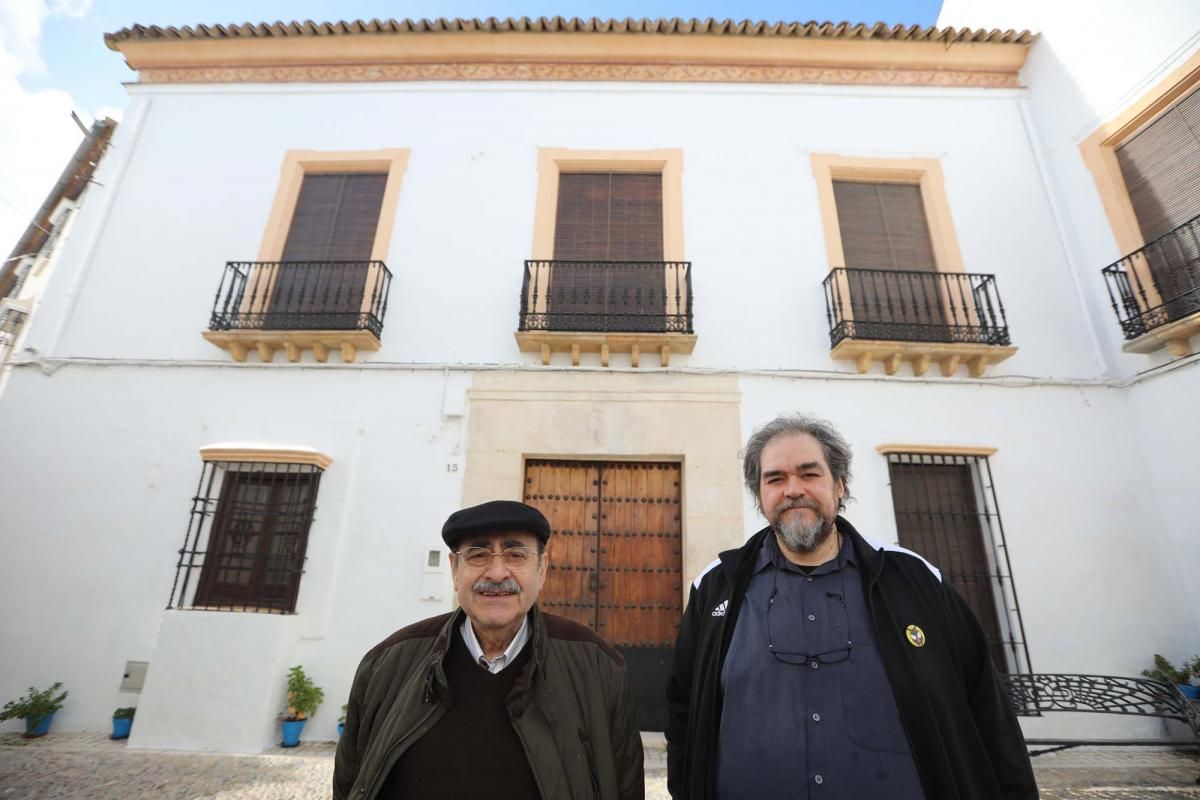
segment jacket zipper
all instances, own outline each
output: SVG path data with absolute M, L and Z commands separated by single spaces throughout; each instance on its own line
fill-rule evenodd
M 380 787 L 381 782 L 395 765 L 392 757 L 396 750 L 428 721 L 439 707 L 435 703 L 424 716 L 406 733 L 387 750 L 382 763 L 387 767 L 379 770 L 372 782 L 370 796 L 374 798 Z M 425 702 L 432 702 L 431 681 L 428 681 L 425 692 Z M 360 787 L 359 795 L 367 796 L 367 787 Z
M 592 748 L 590 742 L 582 729 L 578 729 L 579 738 L 584 751 L 587 764 L 594 797 L 600 799 L 600 787 Z

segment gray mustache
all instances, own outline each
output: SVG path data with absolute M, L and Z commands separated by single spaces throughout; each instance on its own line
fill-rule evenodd
M 472 589 L 475 592 L 501 592 L 520 593 L 520 585 L 512 578 L 508 578 L 496 583 L 486 579 L 480 579 L 473 584 Z
M 797 499 L 786 501 L 776 506 L 776 512 L 778 513 L 795 508 L 808 508 L 820 512 L 820 507 L 816 502 L 808 500 L 804 498 L 797 498 Z

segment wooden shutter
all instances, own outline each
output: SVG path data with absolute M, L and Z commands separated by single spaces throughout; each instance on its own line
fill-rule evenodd
M 989 566 L 975 493 L 974 479 L 969 464 L 889 463 L 892 493 L 900 545 L 921 554 L 942 571 L 943 576 L 963 597 L 980 622 L 995 666 L 1002 672 L 1008 671 L 996 602 L 994 569 Z
M 834 181 L 833 186 L 845 264 L 850 270 L 846 277 L 857 337 L 889 340 L 941 341 L 949 338 L 941 291 L 920 189 L 917 185 L 907 184 Z M 928 273 L 920 275 L 889 275 L 896 271 Z
M 1115 151 L 1131 202 L 1144 238 L 1149 242 L 1200 215 L 1200 88 L 1192 92 L 1136 135 L 1116 147 Z
M 555 234 L 554 259 L 559 260 L 631 261 L 662 261 L 663 255 L 662 179 L 660 173 L 564 173 L 560 175 Z
M 663 258 L 662 178 L 659 173 L 564 173 L 560 175 L 555 234 L 554 260 L 602 262 L 588 264 L 554 263 L 549 279 L 547 294 L 549 328 L 556 330 L 596 331 L 619 330 L 629 331 L 662 330 L 665 324 L 666 280 L 662 266 L 609 264 L 604 262 L 661 262 Z
M 919 185 L 907 184 L 834 181 L 833 186 L 846 268 L 930 271 L 937 271 Z
M 368 261 L 371 257 L 387 177 L 386 173 L 325 174 L 305 174 L 281 260 L 288 261 Z

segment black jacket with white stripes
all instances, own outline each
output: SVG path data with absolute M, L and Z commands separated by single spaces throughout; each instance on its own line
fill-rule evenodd
M 1038 792 L 1019 724 L 991 661 L 981 626 L 962 598 L 941 580 L 940 573 L 917 555 L 904 549 L 871 544 L 839 515 L 837 529 L 851 541 L 862 566 L 863 586 L 879 649 L 901 716 L 925 795 L 930 800 L 965 798 L 1038 798 Z M 722 705 L 720 674 L 757 553 L 771 529 L 766 527 L 740 548 L 726 551 L 694 582 L 677 641 L 668 689 L 668 789 L 675 800 L 708 800 L 715 797 L 717 752 Z M 918 625 L 926 635 L 923 647 L 912 646 L 904 632 L 909 625 Z M 881 687 L 863 686 L 862 692 L 885 690 Z

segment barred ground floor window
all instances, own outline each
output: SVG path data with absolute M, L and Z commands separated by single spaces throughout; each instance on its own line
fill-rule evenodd
M 982 625 L 992 659 L 999 673 L 1031 673 L 1029 655 L 990 465 L 986 456 L 908 452 L 886 452 L 899 544 L 924 556 L 941 570 L 943 577 L 966 601 Z
M 293 613 L 305 564 L 309 532 L 314 518 L 319 483 L 327 457 L 314 458 L 304 451 L 291 452 L 292 461 L 275 460 L 279 455 L 245 448 L 238 453 L 226 452 L 226 458 L 273 458 L 265 461 L 205 459 L 192 507 L 188 529 L 179 559 L 168 608 L 285 613 Z

